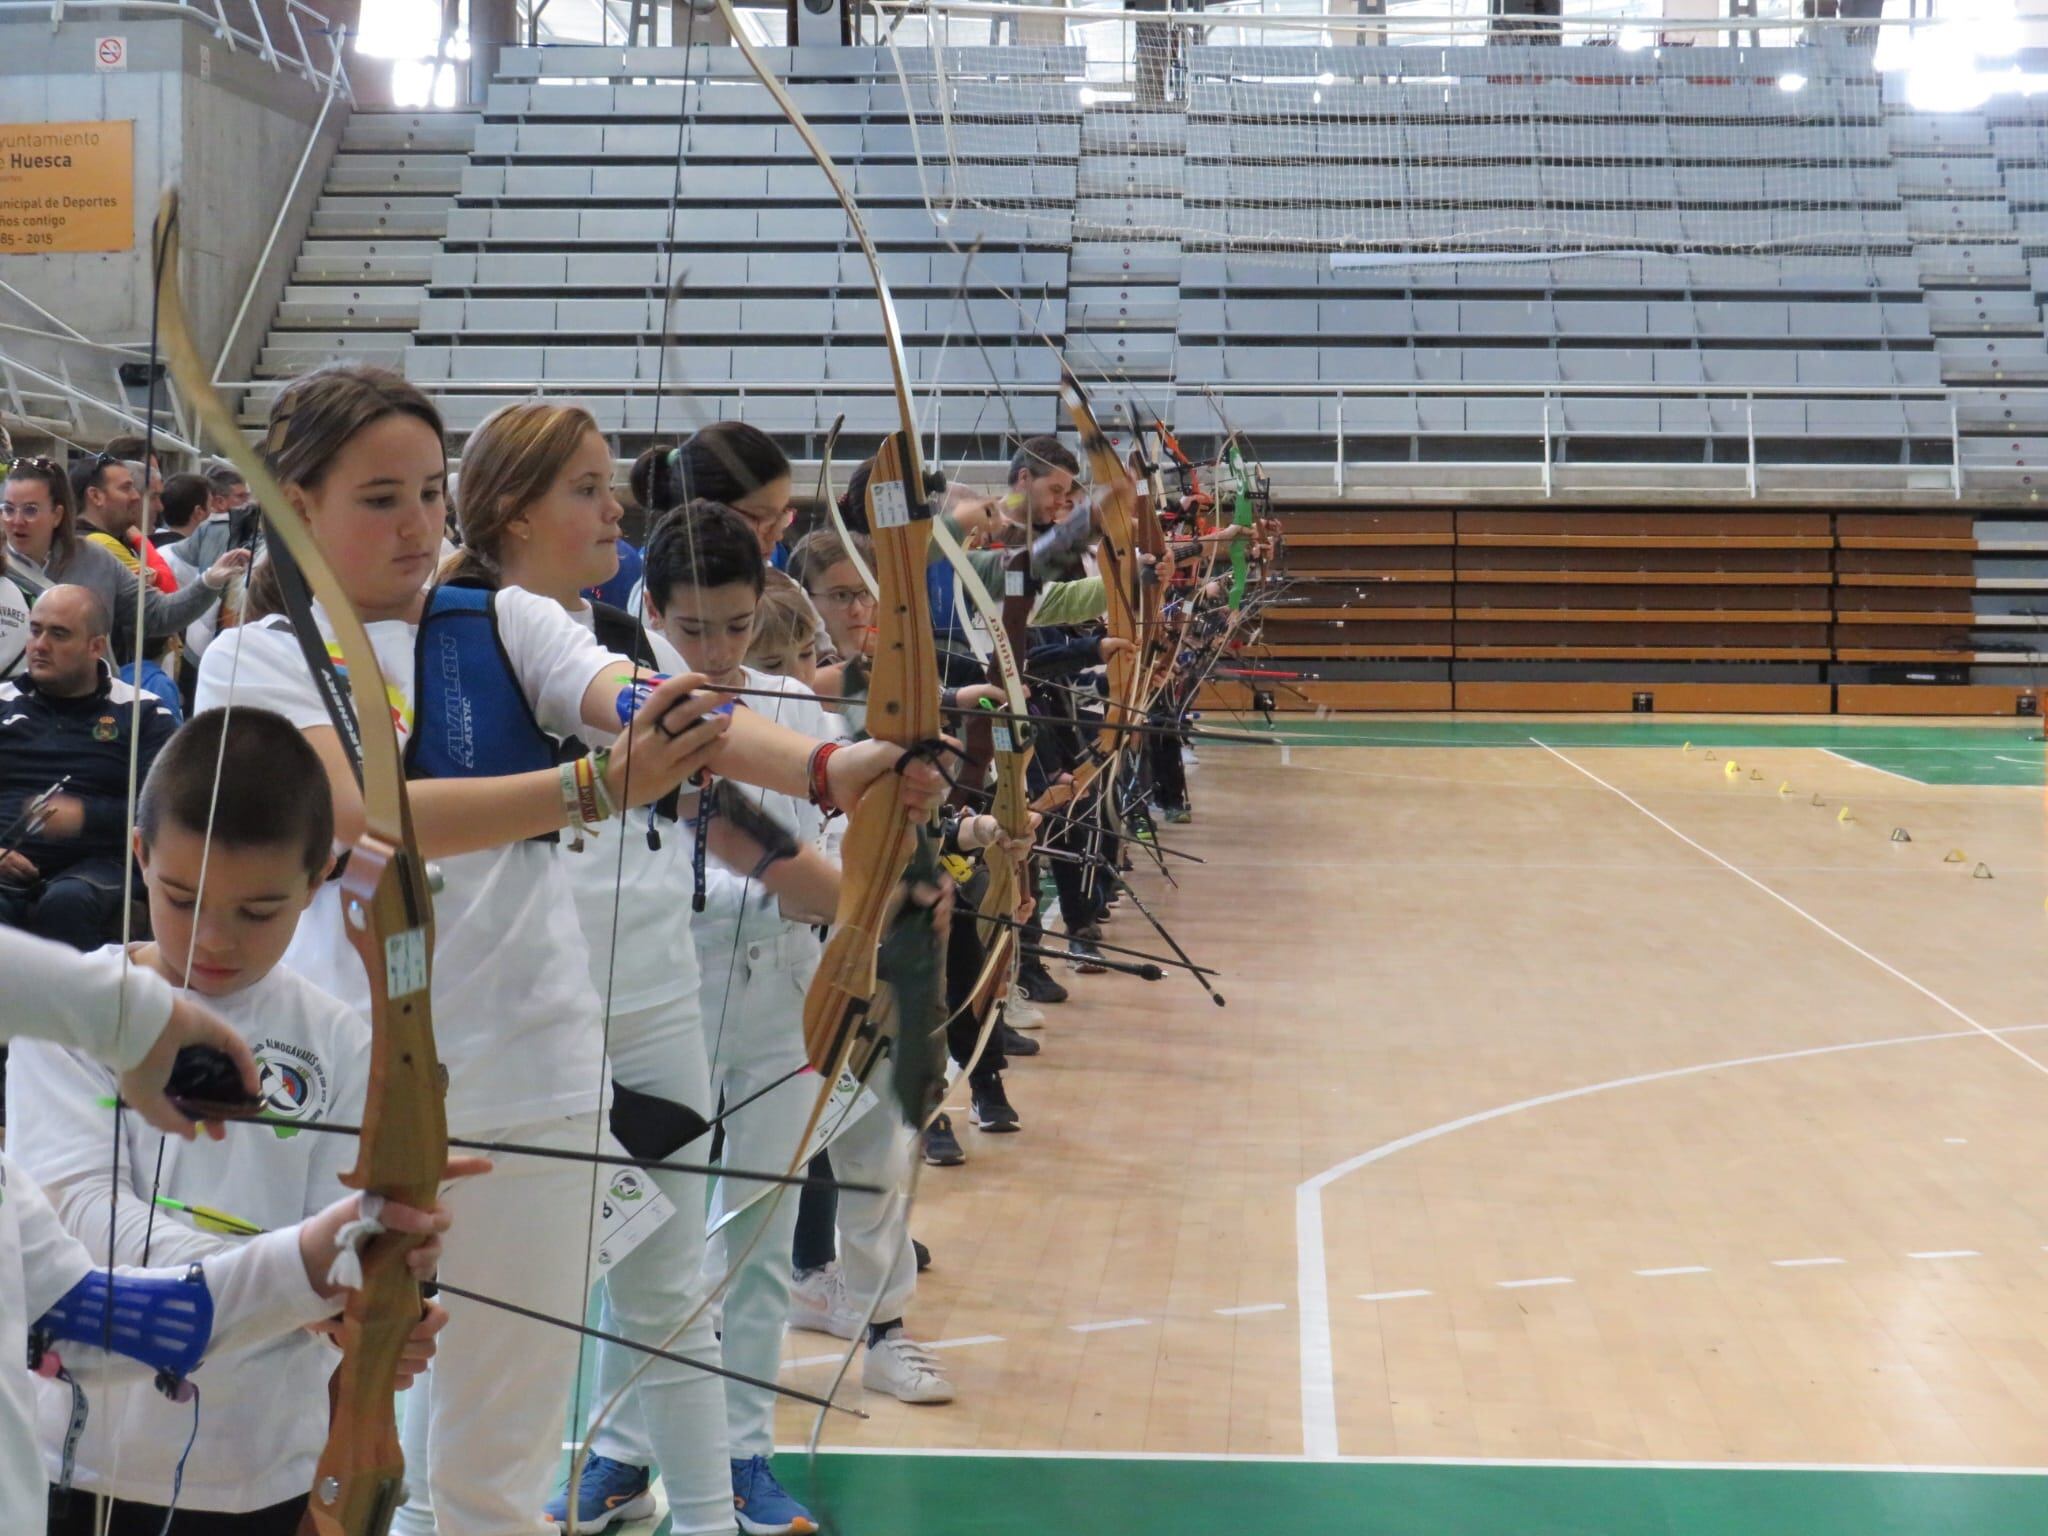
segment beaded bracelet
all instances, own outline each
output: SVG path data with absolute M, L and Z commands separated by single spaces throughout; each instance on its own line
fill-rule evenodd
M 827 740 L 818 744 L 811 754 L 807 772 L 810 802 L 821 810 L 830 811 L 838 809 L 831 795 L 827 769 L 830 759 L 845 743 Z

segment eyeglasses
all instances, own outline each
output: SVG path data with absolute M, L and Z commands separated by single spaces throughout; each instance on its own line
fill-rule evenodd
M 865 587 L 834 587 L 812 594 L 817 601 L 836 609 L 846 609 L 862 603 L 874 603 L 874 596 Z

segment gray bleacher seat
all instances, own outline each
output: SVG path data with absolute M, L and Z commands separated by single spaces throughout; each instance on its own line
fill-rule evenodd
M 1347 346 L 1321 348 L 1318 363 L 1320 378 L 1325 382 L 1341 384 L 1378 384 L 1413 382 L 1418 378 L 1415 354 L 1411 349 L 1399 346 Z
M 1996 431 L 2048 436 L 2048 392 L 2017 390 L 1964 390 L 1953 395 L 1957 425 L 1965 431 Z
M 1971 199 L 1904 199 L 1904 206 L 1911 235 L 1916 241 L 1947 240 L 1967 241 L 2011 232 L 2014 227 L 2012 210 L 2003 197 Z
M 310 239 L 301 245 L 293 271 L 294 281 L 352 281 L 370 283 L 425 283 L 430 279 L 438 244 L 433 241 L 355 241 Z
M 1976 291 L 1948 293 L 1929 292 L 1925 306 L 1933 331 L 1947 335 L 2005 333 L 2041 335 L 2042 311 L 2029 291 Z

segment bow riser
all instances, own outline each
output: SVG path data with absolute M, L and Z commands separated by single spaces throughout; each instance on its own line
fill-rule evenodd
M 885 440 L 875 459 L 868 485 L 869 521 L 884 602 L 878 613 L 866 724 L 870 736 L 908 749 L 940 735 L 936 645 L 924 576 L 930 536 L 930 515 L 913 449 L 905 451 L 906 433 Z M 903 873 L 917 847 L 919 832 L 906 805 L 902 775 L 890 774 L 871 785 L 853 810 L 841 852 L 842 883 L 834 929 L 806 998 L 804 1028 L 808 1059 L 829 1081 L 864 1030 L 872 1047 L 860 1054 L 870 1060 L 880 1037 L 869 1024 L 878 985 L 876 951 L 891 918 Z

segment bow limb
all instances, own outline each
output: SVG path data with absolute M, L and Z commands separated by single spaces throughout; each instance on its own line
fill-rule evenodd
M 369 978 L 372 1036 L 370 1071 L 356 1165 L 344 1183 L 423 1209 L 433 1206 L 446 1160 L 445 1081 L 435 1048 L 431 1012 L 432 909 L 425 869 L 412 828 L 397 732 L 383 692 L 381 670 L 364 627 L 298 507 L 245 438 L 211 384 L 186 322 L 178 283 L 179 203 L 174 190 L 163 197 L 155 230 L 161 331 L 168 370 L 204 433 L 243 476 L 276 541 L 290 552 L 321 604 L 343 654 L 361 733 L 365 828 L 351 852 L 342 885 L 345 922 Z M 316 1468 L 308 1517 L 319 1536 L 383 1536 L 406 1493 L 393 1409 L 393 1385 L 402 1351 L 422 1312 L 422 1296 L 405 1263 L 415 1239 L 388 1233 L 372 1239 L 362 1256 L 363 1284 L 346 1301 L 331 1431 Z

